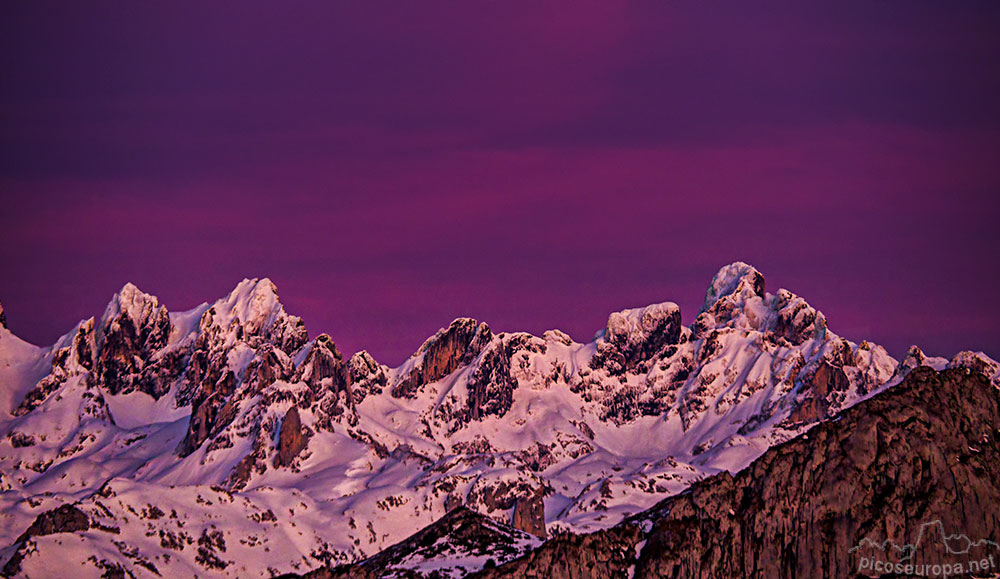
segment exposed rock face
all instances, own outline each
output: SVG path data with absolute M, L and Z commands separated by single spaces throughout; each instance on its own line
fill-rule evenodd
M 938 370 L 947 362 L 942 359 L 934 359 L 925 355 L 923 351 L 916 345 L 911 345 L 906 354 L 897 367 L 893 375 L 892 380 L 897 382 L 901 380 L 908 374 L 915 369 L 922 366 L 936 366 Z
M 42 536 L 57 533 L 82 531 L 90 528 L 90 522 L 87 515 L 71 504 L 66 504 L 41 514 L 19 539 L 21 541 L 34 536 Z
M 468 318 L 459 318 L 452 322 L 448 328 L 440 330 L 437 334 L 426 341 L 414 356 L 418 359 L 412 369 L 392 388 L 392 395 L 396 397 L 411 397 L 420 387 L 445 377 L 461 366 L 467 365 L 475 359 L 493 336 L 487 324 Z
M 231 420 L 232 416 L 222 411 L 231 395 L 236 391 L 236 377 L 233 372 L 227 369 L 215 381 L 207 380 L 202 381 L 191 404 L 192 410 L 187 433 L 178 450 L 180 456 L 186 456 L 195 450 L 214 433 L 228 424 L 227 418 Z
M 722 298 L 737 296 L 743 299 L 750 296 L 764 297 L 766 286 L 764 276 L 752 266 L 743 262 L 735 262 L 720 269 L 714 277 L 706 293 L 703 311 L 710 311 Z
M 511 523 L 513 527 L 542 538 L 547 537 L 545 522 L 544 489 L 540 488 L 534 493 L 518 499 L 515 502 L 513 515 Z
M 27 541 L 32 537 L 44 536 L 59 533 L 67 533 L 84 531 L 90 528 L 90 520 L 88 516 L 73 505 L 65 504 L 57 508 L 40 514 L 31 525 L 17 540 L 17 549 L 14 554 L 5 565 L 0 573 L 5 577 L 12 577 L 20 573 Z
M 597 343 L 597 353 L 591 361 L 591 367 L 596 368 L 605 367 L 610 375 L 618 375 L 635 368 L 661 351 L 666 346 L 678 343 L 681 333 L 681 318 L 680 309 L 675 303 L 667 303 L 651 305 L 641 309 L 624 310 L 610 315 L 603 336 Z
M 0 327 L 7 328 L 7 324 L 2 303 L 0 303 Z
M 821 314 L 807 303 L 801 297 L 797 296 L 786 290 L 779 290 L 777 297 L 778 301 L 776 305 L 778 314 L 774 329 L 776 334 L 786 339 L 793 345 L 798 345 L 825 329 L 825 321 Z
M 264 388 L 279 380 L 292 380 L 293 372 L 292 363 L 288 354 L 269 344 L 264 344 L 257 351 L 257 356 L 248 366 L 244 374 L 244 383 L 250 387 L 252 393 L 258 393 Z
M 364 350 L 353 355 L 348 362 L 348 379 L 353 395 L 353 404 L 360 404 L 368 396 L 381 394 L 388 381 L 388 368 L 378 363 L 368 352 Z
M 845 393 L 850 388 L 851 384 L 842 368 L 831 364 L 823 359 L 814 371 L 811 378 L 804 378 L 803 383 L 806 392 L 798 407 L 789 416 L 788 421 L 792 423 L 810 423 L 827 418 L 830 405 L 830 397 Z
M 236 439 L 250 439 L 252 448 L 236 464 L 223 485 L 235 491 L 244 488 L 253 476 L 263 474 L 270 468 L 288 468 L 298 473 L 300 459 L 314 433 L 356 426 L 359 419 L 354 402 L 351 370 L 331 338 L 324 333 L 294 355 L 301 361 L 296 369 L 290 357 L 274 345 L 264 344 L 257 348 L 254 360 L 247 366 L 246 377 L 226 404 L 225 409 L 233 408 L 231 414 L 222 413 L 216 422 L 218 426 L 209 436 L 214 438 L 208 448 L 230 448 Z M 379 381 L 385 382 L 385 369 L 371 360 L 371 367 L 365 364 L 355 367 L 355 377 L 368 388 L 376 388 Z M 362 366 L 372 372 L 367 374 Z M 378 444 L 368 438 L 369 443 Z M 351 434 L 360 437 L 364 434 Z
M 275 460 L 275 466 L 281 467 L 290 465 L 292 462 L 307 445 L 307 440 L 303 432 L 300 416 L 297 408 L 292 406 L 285 415 L 281 425 L 278 443 L 278 451 Z
M 208 309 L 201 316 L 198 335 L 192 346 L 186 377 L 187 385 L 179 396 L 179 403 L 190 402 L 192 410 L 188 431 L 177 452 L 182 456 L 189 455 L 211 437 L 215 436 L 230 424 L 235 417 L 241 400 L 259 393 L 262 388 L 275 381 L 289 377 L 291 372 L 290 355 L 306 344 L 306 330 L 300 318 L 286 314 L 278 299 L 276 289 L 271 280 L 253 280 L 242 281 L 231 294 Z M 315 354 L 309 365 L 309 377 L 317 388 L 324 379 L 333 379 L 325 373 L 329 371 L 325 354 Z M 233 354 L 249 354 L 252 361 L 240 377 L 232 368 L 229 360 Z M 336 347 L 328 352 L 335 361 Z M 332 345 L 327 335 L 322 343 Z
M 957 371 L 936 372 L 928 368 L 918 368 L 900 386 L 844 412 L 840 421 L 821 423 L 803 437 L 771 450 L 734 478 L 725 473 L 694 487 L 691 492 L 666 500 L 647 515 L 655 523 L 636 567 L 636 576 L 686 577 L 844 577 L 855 573 L 859 562 L 851 560 L 850 549 L 866 537 L 884 537 L 917 531 L 921 523 L 941 519 L 947 529 L 957 529 L 971 537 L 1000 539 L 1000 422 L 1000 393 L 980 375 Z
M 703 337 L 708 330 L 725 327 L 760 330 L 765 322 L 762 309 L 763 301 L 767 296 L 765 292 L 765 281 L 763 275 L 750 265 L 740 262 L 736 262 L 721 269 L 714 277 L 707 291 L 703 307 L 692 327 L 695 337 Z
M 979 353 L 968 351 L 963 351 L 954 356 L 952 360 L 948 362 L 947 368 L 962 368 L 980 373 L 990 379 L 994 385 L 1000 388 L 1000 364 L 993 360 Z
M 154 365 L 154 356 L 166 345 L 170 335 L 171 325 L 166 308 L 160 305 L 156 298 L 142 292 L 132 284 L 126 284 L 109 305 L 102 320 L 98 342 L 100 348 L 93 377 L 112 394 L 117 394 L 140 390 L 156 398 L 164 394 L 171 385 L 172 378 L 170 370 L 179 368 L 166 368 L 166 380 L 159 376 L 162 372 L 150 367 Z
M 320 334 L 315 340 L 308 354 L 299 371 L 298 380 L 307 383 L 315 394 L 323 390 L 343 391 L 348 394 L 347 398 L 350 399 L 350 391 L 347 374 L 342 355 L 328 334 Z
M 80 324 L 70 344 L 55 351 L 52 357 L 52 368 L 49 374 L 30 391 L 20 405 L 13 412 L 14 416 L 22 416 L 30 412 L 41 404 L 55 391 L 60 388 L 69 380 L 74 377 L 83 375 L 93 367 L 95 343 L 93 328 L 95 321 L 91 318 Z
M 546 349 L 545 342 L 525 333 L 517 334 L 501 334 L 484 349 L 481 361 L 469 380 L 468 408 L 472 420 L 479 420 L 487 416 L 504 416 L 513 402 L 514 391 L 518 386 L 518 382 L 511 371 L 520 352 L 544 353 Z

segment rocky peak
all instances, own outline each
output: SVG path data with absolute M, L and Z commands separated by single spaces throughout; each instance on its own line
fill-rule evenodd
M 388 381 L 388 368 L 378 363 L 365 349 L 356 353 L 348 360 L 347 367 L 348 379 L 354 398 L 354 403 L 358 404 L 368 396 L 380 394 Z
M 542 337 L 545 342 L 556 343 L 566 346 L 572 346 L 574 343 L 573 339 L 566 333 L 557 329 L 551 329 L 553 330 L 548 330 L 543 333 Z
M 917 367 L 925 365 L 927 357 L 921 349 L 915 345 L 911 345 L 904 358 L 900 363 L 900 367 L 905 367 L 907 372 L 908 372 Z
M 674 303 L 666 302 L 636 309 L 629 309 L 614 313 L 609 316 L 606 328 L 597 342 L 597 353 L 591 363 L 593 368 L 604 367 L 611 374 L 619 374 L 632 369 L 656 355 L 666 346 L 678 343 L 682 331 L 680 308 Z
M 695 338 L 703 337 L 709 330 L 729 328 L 736 328 L 748 330 L 762 330 L 768 319 L 768 304 L 764 303 L 767 297 L 764 278 L 755 268 L 742 262 L 736 262 L 722 268 L 714 277 L 707 291 L 704 304 L 692 327 Z
M 203 334 L 207 329 L 217 334 L 226 342 L 244 341 L 253 348 L 265 343 L 273 344 L 288 354 L 303 346 L 308 338 L 304 323 L 299 317 L 287 314 L 279 300 L 276 286 L 269 278 L 257 279 L 243 279 L 228 296 L 217 301 L 203 315 L 201 322 Z
M 948 360 L 942 358 L 927 356 L 917 345 L 911 345 L 903 359 L 898 364 L 892 377 L 891 382 L 898 382 L 914 370 L 920 367 L 926 366 L 941 370 L 948 364 Z
M 243 279 L 226 298 L 217 303 L 219 312 L 226 312 L 232 317 L 239 319 L 247 329 L 260 329 L 284 313 L 283 307 L 280 303 L 276 286 L 269 278 L 259 279 Z
M 6 329 L 7 327 L 4 311 L 2 303 L 0 303 L 0 327 Z
M 826 320 L 822 313 L 809 305 L 804 299 L 785 289 L 779 289 L 775 295 L 765 293 L 765 278 L 753 267 L 740 261 L 720 269 L 714 278 L 706 294 L 705 304 L 692 326 L 694 338 L 704 337 L 709 331 L 732 329 L 770 333 L 776 341 L 784 340 L 796 346 L 814 338 L 822 341 L 826 336 Z
M 450 374 L 458 368 L 472 362 L 493 337 L 488 325 L 469 318 L 458 318 L 451 323 L 448 328 L 443 328 L 425 342 L 410 360 L 410 368 L 392 389 L 392 395 L 396 397 L 411 397 L 422 386 L 438 380 Z
M 826 337 L 826 320 L 822 313 L 813 308 L 802 298 L 782 288 L 775 297 L 772 307 L 775 312 L 773 325 L 770 329 L 777 335 L 787 340 L 794 345 L 799 345 L 811 338 L 822 339 Z
M 121 325 L 127 323 L 138 329 L 146 327 L 154 323 L 162 316 L 167 316 L 166 308 L 161 305 L 155 296 L 145 293 L 131 283 L 126 283 L 112 298 L 105 310 L 101 320 L 101 329 L 105 331 L 116 324 Z
M 753 297 L 763 298 L 765 294 L 765 280 L 762 274 L 752 266 L 743 262 L 735 262 L 720 269 L 714 277 L 706 293 L 705 301 L 702 312 L 711 310 L 716 303 L 725 298 L 738 299 L 744 301 Z
M 160 371 L 148 371 L 154 364 L 154 357 L 167 345 L 171 331 L 171 322 L 166 308 L 161 305 L 156 297 L 145 293 L 129 282 L 114 296 L 104 312 L 97 340 L 98 352 L 94 378 L 112 394 L 124 393 L 139 390 L 157 398 L 169 389 L 169 379 L 161 380 Z
M 323 334 L 318 336 L 314 341 L 305 360 L 299 369 L 298 380 L 307 383 L 314 392 L 324 390 L 331 390 L 339 391 L 348 389 L 346 369 L 342 355 L 328 334 Z
M 178 451 L 183 456 L 190 454 L 206 440 L 220 432 L 233 421 L 240 398 L 255 395 L 275 381 L 290 378 L 292 373 L 290 356 L 307 342 L 307 332 L 301 319 L 286 313 L 279 301 L 275 285 L 268 278 L 260 279 L 245 279 L 227 296 L 217 301 L 202 314 L 197 338 L 192 345 L 185 388 L 178 395 L 179 402 L 192 404 L 192 412 L 187 434 Z M 318 388 L 327 376 L 324 363 L 316 361 L 319 352 L 311 352 L 308 361 L 310 385 Z M 340 355 L 327 336 L 317 342 L 321 347 L 329 343 L 331 358 L 339 360 Z
M 961 368 L 982 374 L 989 379 L 996 386 L 1000 389 L 1000 364 L 982 352 L 962 351 L 955 355 L 952 360 L 948 362 L 947 369 Z

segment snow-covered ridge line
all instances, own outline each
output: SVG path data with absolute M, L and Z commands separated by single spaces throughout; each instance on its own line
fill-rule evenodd
M 980 353 L 962 352 L 950 360 L 926 357 L 915 347 L 900 364 L 876 344 L 851 342 L 833 333 L 824 315 L 787 289 L 768 294 L 763 274 L 739 261 L 721 269 L 710 284 L 702 310 L 689 328 L 682 325 L 679 306 L 669 302 L 613 313 L 592 343 L 580 344 L 556 329 L 543 334 L 495 333 L 484 323 L 461 317 L 432 336 L 404 364 L 390 369 L 363 351 L 345 359 L 328 334 L 309 339 L 301 319 L 286 312 L 270 279 L 243 280 L 228 296 L 185 312 L 169 313 L 156 298 L 127 283 L 98 319 L 86 320 L 48 349 L 31 347 L 0 326 L 0 382 L 3 386 L 0 452 L 0 531 L 10 546 L 41 512 L 72 502 L 99 527 L 134 527 L 138 520 L 152 539 L 129 542 L 103 531 L 87 530 L 77 551 L 43 537 L 30 539 L 36 551 L 19 564 L 41 573 L 47 560 L 146 569 L 139 559 L 168 574 L 243 575 L 315 567 L 317 562 L 355 561 L 384 549 L 461 505 L 540 538 L 559 530 L 588 531 L 607 527 L 714 472 L 740 470 L 769 447 L 894 384 L 918 365 L 968 367 L 1000 381 L 997 363 Z M 266 538 L 274 527 L 303 538 L 277 556 Z M 96 549 L 106 558 L 85 562 Z

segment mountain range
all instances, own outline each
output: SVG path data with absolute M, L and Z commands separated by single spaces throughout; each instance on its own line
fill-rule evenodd
M 309 337 L 302 319 L 286 312 L 270 279 L 243 279 L 228 296 L 183 312 L 169 312 L 156 298 L 127 283 L 100 315 L 81 322 L 49 348 L 30 345 L 7 330 L 0 307 L 0 560 L 4 576 L 45 577 L 326 576 L 403 577 L 523 576 L 836 577 L 850 571 L 848 548 L 875 532 L 889 533 L 931 513 L 969 534 L 998 541 L 1000 365 L 981 352 L 961 352 L 949 359 L 927 356 L 914 345 L 899 362 L 875 343 L 850 341 L 831 331 L 824 315 L 789 290 L 767 291 L 763 274 L 739 261 L 722 268 L 710 282 L 702 308 L 690 326 L 682 325 L 680 307 L 668 302 L 613 313 L 592 341 L 580 344 L 558 329 L 541 334 L 497 332 L 481 321 L 460 317 L 430 337 L 401 366 L 389 368 L 364 351 L 345 357 L 328 334 Z

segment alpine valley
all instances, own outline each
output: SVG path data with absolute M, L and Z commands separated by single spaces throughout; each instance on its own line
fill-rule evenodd
M 739 261 L 721 269 L 708 287 L 703 307 L 690 326 L 682 326 L 679 306 L 668 302 L 613 313 L 593 341 L 584 344 L 555 329 L 538 336 L 494 331 L 485 323 L 461 317 L 436 333 L 399 367 L 388 368 L 363 351 L 345 358 L 329 335 L 308 336 L 302 319 L 286 312 L 270 279 L 244 280 L 227 296 L 189 311 L 169 312 L 156 298 L 129 284 L 115 294 L 102 315 L 83 321 L 48 348 L 28 344 L 7 330 L 0 307 L 0 559 L 4 577 L 267 577 L 298 573 L 316 577 L 532 577 L 845 577 L 854 572 L 849 549 L 867 536 L 878 542 L 937 517 L 947 529 L 1000 543 L 1000 366 L 983 353 L 962 352 L 949 359 L 926 356 L 915 346 L 898 362 L 877 344 L 845 340 L 830 329 L 824 315 L 787 289 L 767 293 L 763 274 Z

